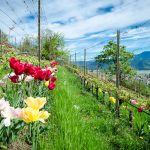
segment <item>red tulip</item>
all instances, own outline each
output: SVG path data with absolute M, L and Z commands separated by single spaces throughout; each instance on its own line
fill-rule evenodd
M 42 81 L 43 80 L 45 80 L 46 76 L 46 71 L 39 70 L 41 71 L 37 72 L 39 73 L 39 78 L 38 79 Z
M 14 71 L 16 75 L 20 75 L 24 73 L 25 69 L 25 67 L 23 63 L 17 62 L 14 64 Z
M 34 66 L 31 64 L 25 63 L 24 65 L 25 69 L 24 73 L 29 74 L 30 74 L 30 69 Z
M 57 64 L 58 66 L 58 62 L 54 61 L 53 60 L 50 64 L 50 65 L 53 69 Z
M 48 86 L 49 90 L 53 90 L 56 86 L 54 82 L 50 82 Z
M 38 72 L 36 71 L 40 70 L 40 67 L 36 66 L 32 66 L 34 67 L 30 67 L 29 70 L 29 74 L 34 77 L 34 75 Z
M 13 56 L 12 58 L 10 58 L 9 62 L 10 68 L 14 69 L 15 62 L 16 64 L 17 62 L 20 63 L 20 60 L 16 60 Z
M 143 108 L 141 106 L 138 108 L 138 112 L 143 112 Z
M 40 80 L 41 81 L 45 79 L 46 73 L 45 71 L 41 70 L 36 70 L 35 75 L 34 73 L 34 78 Z
M 17 75 L 13 75 L 15 76 L 11 76 L 9 77 L 10 79 L 13 83 L 17 83 L 19 78 L 19 76 Z
M 147 106 L 141 106 L 138 108 L 138 112 L 143 112 L 143 110 L 147 109 Z
M 18 60 L 12 57 L 9 61 L 10 67 L 14 70 L 15 74 L 16 75 L 9 78 L 15 83 L 18 82 L 19 76 L 19 75 L 23 74 L 23 73 L 27 75 L 30 75 L 35 78 L 33 79 L 41 80 L 39 81 L 45 80 L 47 81 L 51 79 L 51 83 L 49 83 L 49 88 L 50 90 L 54 89 L 56 85 L 53 83 L 56 81 L 56 77 L 52 76 L 53 74 L 54 73 L 51 70 L 47 69 L 42 69 L 39 67 L 31 65 L 33 64 L 23 63 L 19 61 L 21 60 Z M 51 67 L 53 67 L 53 71 L 57 71 L 57 68 L 54 68 L 54 66 L 58 64 L 58 63 L 54 61 L 50 63 Z
M 47 82 L 50 78 L 50 75 L 53 73 L 49 70 L 46 70 L 45 73 L 45 79 Z
M 56 81 L 56 77 L 54 76 L 52 76 L 51 81 L 54 82 Z

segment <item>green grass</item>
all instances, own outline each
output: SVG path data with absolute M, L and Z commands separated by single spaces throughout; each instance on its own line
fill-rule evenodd
M 90 126 L 91 118 L 95 119 L 94 113 L 99 110 L 98 105 L 95 104 L 95 98 L 94 98 L 90 95 L 84 91 L 82 93 L 82 88 L 79 82 L 77 82 L 77 78 L 70 73 L 65 70 L 61 68 L 59 68 L 59 72 L 58 76 L 57 87 L 55 91 L 53 91 L 53 98 L 54 100 L 52 106 L 52 113 L 50 121 L 51 127 L 46 139 L 48 140 L 45 144 L 45 138 L 43 138 L 43 146 L 41 142 L 42 149 L 65 149 L 69 150 L 80 149 L 99 149 L 101 146 L 101 149 L 107 149 L 107 144 L 105 140 L 100 140 L 99 137 L 94 135 L 92 129 L 94 126 L 92 127 Z M 102 135 L 101 139 L 105 138 Z
M 51 113 L 51 116 L 48 123 L 49 129 L 45 134 L 40 136 L 39 143 L 39 150 L 49 150 L 47 149 L 55 150 L 107 150 L 115 149 L 142 150 L 148 149 L 148 145 L 146 141 L 141 139 L 137 136 L 135 134 L 128 126 L 127 118 L 122 118 L 118 120 L 115 119 L 113 111 L 111 111 L 104 105 L 100 104 L 90 93 L 86 92 L 81 85 L 78 78 L 64 68 L 60 66 L 58 76 L 57 87 L 53 92 L 52 90 L 52 95 L 49 108 Z

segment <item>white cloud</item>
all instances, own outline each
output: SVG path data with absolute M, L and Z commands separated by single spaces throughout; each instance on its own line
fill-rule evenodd
M 119 28 L 123 29 L 137 23 L 139 23 L 150 19 L 150 10 L 149 8 L 150 4 L 150 0 L 106 0 L 70 0 L 42 0 L 42 9 L 44 9 L 48 23 L 47 26 L 46 21 L 43 17 L 42 20 L 42 28 L 48 28 L 55 31 L 60 32 L 65 36 L 67 47 L 71 48 L 80 47 L 85 47 L 93 44 L 98 41 L 108 40 L 112 38 L 116 37 L 116 29 Z M 8 34 L 9 32 L 11 36 L 17 36 L 18 42 L 25 33 L 20 28 L 24 28 L 26 32 L 35 37 L 37 34 L 37 18 L 29 22 L 27 21 L 27 17 L 31 14 L 37 13 L 37 2 L 33 4 L 32 1 L 26 1 L 26 5 L 22 0 L 7 0 L 15 12 L 12 11 L 10 7 L 6 4 L 6 0 L 0 0 L 0 9 L 7 13 L 11 18 L 17 22 L 17 26 L 4 14 L 0 10 L 0 23 L 2 30 Z M 135 40 L 143 38 L 147 38 L 150 37 L 150 29 L 147 27 L 136 29 L 129 29 L 127 35 L 120 34 L 124 41 L 129 40 Z M 104 13 L 98 13 L 98 8 L 106 8 L 109 6 L 113 6 L 112 12 Z M 15 26 L 14 33 L 9 31 L 8 27 L 4 24 L 7 24 L 10 27 Z M 23 22 L 24 23 L 19 23 L 18 16 Z M 63 25 L 58 23 L 61 21 L 65 22 Z M 15 32 L 19 33 L 19 37 L 16 33 Z M 27 3 L 28 9 L 26 6 Z M 2 21 L 6 23 L 2 23 Z

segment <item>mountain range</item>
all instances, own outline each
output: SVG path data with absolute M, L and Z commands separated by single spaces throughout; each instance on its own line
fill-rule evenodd
M 130 62 L 132 67 L 138 70 L 150 70 L 150 51 L 145 51 L 141 53 L 134 56 L 134 57 Z M 86 62 L 88 69 L 94 70 L 93 69 L 95 70 L 96 68 L 96 62 L 93 60 L 89 61 Z M 77 65 L 82 66 L 80 67 L 84 66 L 84 62 L 82 61 L 77 61 Z M 103 65 L 103 69 L 104 68 L 108 65 Z
M 139 70 L 150 70 L 150 51 L 147 51 L 143 52 L 134 56 L 133 60 L 131 60 L 131 66 L 136 69 Z

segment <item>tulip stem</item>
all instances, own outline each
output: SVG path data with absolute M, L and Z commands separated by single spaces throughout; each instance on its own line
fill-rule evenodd
M 39 136 L 38 138 L 39 132 L 39 128 L 38 121 L 36 124 L 36 121 L 33 125 L 33 132 L 32 141 L 33 147 L 32 145 L 32 150 L 37 150 L 38 140 Z

